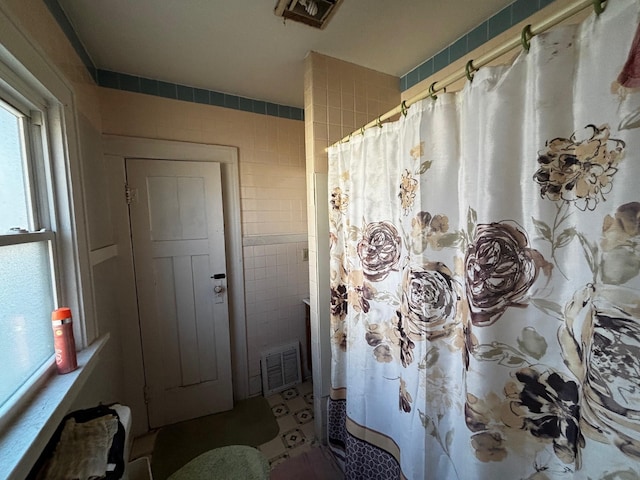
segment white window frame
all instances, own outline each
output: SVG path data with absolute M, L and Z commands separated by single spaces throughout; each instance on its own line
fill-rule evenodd
M 47 108 L 43 98 L 35 98 L 32 91 L 24 92 L 16 84 L 15 77 L 12 83 L 6 79 L 13 76 L 4 64 L 0 61 L 0 100 L 5 108 L 18 117 L 21 136 L 20 140 L 23 152 L 25 192 L 27 197 L 27 225 L 14 225 L 26 231 L 10 234 L 6 232 L 0 232 L 0 246 L 48 242 L 51 266 L 52 294 L 54 306 L 58 306 L 62 283 L 60 278 L 55 229 L 56 196 L 51 188 L 52 184 L 48 143 Z M 0 427 L 10 419 L 20 407 L 24 398 L 30 396 L 51 374 L 54 360 L 53 353 L 48 360 L 30 376 L 22 386 L 0 408 Z
M 13 56 L 3 48 L 0 41 L 0 87 L 11 102 L 22 102 L 22 96 L 34 103 L 29 108 L 42 111 L 47 132 L 43 132 L 48 150 L 42 153 L 46 156 L 44 168 L 46 178 L 38 180 L 48 182 L 48 197 L 44 203 L 55 209 L 55 215 L 51 215 L 50 229 L 56 233 L 56 253 L 59 279 L 64 277 L 64 282 L 58 282 L 57 296 L 71 308 L 74 315 L 74 332 L 79 349 L 85 347 L 95 336 L 95 325 L 87 322 L 84 302 L 93 298 L 89 292 L 90 282 L 81 280 L 90 278 L 82 189 L 81 173 L 79 164 L 73 91 L 57 76 L 48 78 L 51 87 L 55 87 L 55 94 L 51 91 Z
M 73 310 L 74 332 L 79 353 L 78 357 L 79 369 L 69 374 L 58 376 L 52 361 L 43 367 L 40 378 L 24 391 L 13 412 L 0 418 L 0 464 L 9 478 L 25 478 L 97 362 L 98 354 L 108 339 L 108 334 L 95 341 L 98 334 L 94 310 L 87 228 L 85 219 L 82 176 L 77 131 L 77 115 L 75 95 L 67 80 L 37 44 L 26 35 L 12 17 L 10 8 L 0 1 L 0 78 L 3 82 L 3 95 L 15 93 L 15 98 L 39 99 L 46 108 L 47 141 L 50 169 L 47 174 L 50 185 L 48 203 L 55 210 L 54 223 L 49 226 L 55 234 L 55 245 L 58 270 L 57 297 Z

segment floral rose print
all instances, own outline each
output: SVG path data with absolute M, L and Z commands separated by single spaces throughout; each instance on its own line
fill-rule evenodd
M 411 396 L 406 387 L 406 382 L 400 377 L 399 398 L 399 409 L 406 413 L 410 413 L 412 408 L 411 405 L 413 401 Z
M 452 273 L 443 263 L 428 263 L 422 266 L 415 265 L 406 268 L 403 273 L 402 287 L 401 320 L 408 335 L 415 340 L 433 340 L 450 335 L 456 326 L 457 305 L 459 297 L 455 287 Z
M 343 325 L 341 327 L 336 329 L 333 334 L 332 339 L 333 343 L 339 347 L 345 353 L 347 349 L 347 333 Z
M 342 320 L 346 317 L 348 307 L 347 298 L 347 287 L 343 284 L 341 284 L 330 288 L 331 296 L 331 315 L 338 318 Z
M 449 221 L 447 216 L 438 214 L 432 216 L 429 212 L 421 211 L 412 219 L 411 224 L 412 227 L 411 236 L 414 242 L 414 250 L 418 253 L 423 252 L 428 245 L 435 250 L 441 250 L 443 246 L 439 245 L 439 241 L 449 228 Z
M 365 339 L 369 345 L 375 347 L 381 344 L 385 341 L 385 337 L 380 330 L 378 325 L 370 325 L 365 335 Z
M 331 195 L 330 204 L 333 210 L 337 212 L 344 213 L 348 207 L 349 201 L 349 196 L 343 193 L 339 187 L 337 187 L 332 190 Z
M 500 461 L 507 457 L 507 443 L 502 432 L 498 430 L 500 422 L 500 413 L 504 408 L 505 402 L 494 393 L 490 393 L 485 400 L 479 398 L 472 394 L 468 393 L 464 407 L 465 419 L 466 424 L 469 430 L 474 433 L 471 437 L 471 444 L 475 452 L 476 457 L 483 462 Z
M 354 270 L 349 273 L 349 283 L 351 287 L 348 294 L 348 303 L 353 307 L 355 311 L 360 312 L 368 313 L 370 308 L 370 302 L 374 297 L 376 291 L 369 283 L 364 280 L 364 275 L 362 270 Z
M 448 223 L 448 218 L 444 215 L 435 214 L 429 222 L 429 230 L 434 234 L 447 232 L 449 226 Z M 423 212 L 426 213 L 428 212 Z
M 640 274 L 640 203 L 635 201 L 619 206 L 614 216 L 606 215 L 603 224 L 603 235 L 601 243 L 602 251 L 601 269 L 604 283 L 622 284 Z
M 473 241 L 468 247 L 465 259 L 465 277 L 472 321 L 475 326 L 488 326 L 498 320 L 509 306 L 523 306 L 527 292 L 536 280 L 541 268 L 548 276 L 552 267 L 537 250 L 528 248 L 528 241 L 525 233 L 512 223 L 506 222 L 477 225 Z
M 374 355 L 377 361 L 383 363 L 388 363 L 393 360 L 393 356 L 391 350 L 389 346 L 385 344 L 379 344 L 374 349 Z
M 613 177 L 617 171 L 617 167 L 623 156 L 625 144 L 622 140 L 610 138 L 610 132 L 608 124 L 597 127 L 593 125 L 589 125 L 585 128 L 591 130 L 591 136 L 583 140 L 577 140 L 575 131 L 570 138 L 556 138 L 546 143 L 546 149 L 539 153 L 538 160 L 539 167 L 532 178 L 541 186 L 541 196 L 554 201 L 561 201 L 572 203 L 582 210 L 594 210 L 599 200 L 611 191 Z
M 413 147 L 410 151 L 410 156 L 414 159 L 418 159 L 424 155 L 424 142 L 421 142 L 421 143 Z
M 414 352 L 416 345 L 411 334 L 407 331 L 406 322 L 400 311 L 396 311 L 390 320 L 379 323 L 371 323 L 366 326 L 365 340 L 369 346 L 374 347 L 374 355 L 377 361 L 386 363 L 390 362 L 394 359 L 399 359 L 402 366 L 405 368 L 409 367 L 414 361 Z M 423 338 L 417 337 L 418 341 Z
M 630 202 L 630 203 L 619 206 L 613 218 L 609 215 L 606 216 L 603 223 L 603 239 L 601 243 L 603 250 L 610 251 L 622 246 L 626 246 L 635 241 L 640 235 L 640 202 Z
M 518 345 L 522 351 L 539 360 L 547 351 L 548 345 L 544 337 L 537 332 L 534 328 L 529 326 L 524 328 L 518 337 L 517 340 Z
M 467 393 L 464 409 L 465 415 L 465 421 L 469 431 L 476 432 L 484 431 L 491 428 L 498 421 L 504 402 L 499 396 L 492 392 L 484 400 L 470 393 Z
M 405 215 L 408 215 L 414 203 L 417 190 L 418 190 L 418 181 L 414 178 L 409 170 L 405 170 L 401 178 L 399 198 L 400 198 L 403 211 Z
M 371 281 L 380 281 L 387 277 L 390 272 L 396 269 L 400 259 L 401 239 L 395 226 L 388 221 L 370 223 L 364 228 L 363 237 L 357 245 L 357 253 L 362 263 L 364 276 Z
M 381 324 L 368 324 L 365 339 L 368 344 L 375 349 L 373 351 L 374 356 L 378 362 L 388 363 L 394 360 L 394 351 L 397 358 L 398 343 L 399 343 L 397 338 L 398 332 L 394 325 L 385 322 Z
M 469 370 L 470 360 L 478 348 L 479 342 L 477 338 L 473 333 L 471 322 L 466 319 L 463 325 L 461 334 L 462 340 L 462 351 L 463 363 L 465 370 Z M 467 305 L 467 302 L 462 302 L 463 305 Z
M 413 353 L 413 349 L 415 348 L 415 344 L 407 334 L 403 325 L 403 320 L 401 312 L 397 311 L 396 313 L 398 321 L 397 324 L 397 330 L 399 335 L 400 345 L 400 357 L 402 366 L 406 368 L 406 367 L 412 363 L 414 358 Z
M 492 431 L 485 431 L 472 435 L 471 440 L 471 444 L 475 452 L 476 457 L 483 462 L 487 462 L 494 461 L 498 462 L 504 460 L 507 455 L 507 451 L 505 447 L 505 442 L 500 432 Z
M 421 234 L 425 230 L 430 229 L 431 224 L 432 216 L 429 212 L 421 211 L 413 218 L 411 222 L 412 228 L 412 235 L 417 236 Z M 448 229 L 448 225 L 444 230 Z
M 621 85 L 628 88 L 640 88 L 640 24 L 637 28 L 632 44 L 625 63 L 622 70 L 617 77 L 617 82 Z
M 576 293 L 565 308 L 565 325 L 561 327 L 558 334 L 565 362 L 582 385 L 583 406 L 581 426 L 586 435 L 598 441 L 615 444 L 622 452 L 636 460 L 640 460 L 640 296 L 637 291 L 622 287 L 609 285 L 589 285 Z
M 521 419 L 521 428 L 530 432 L 533 436 L 552 442 L 554 451 L 559 459 L 565 463 L 575 463 L 580 466 L 580 449 L 585 446 L 585 441 L 580 429 L 580 416 L 579 391 L 577 383 L 554 371 L 548 371 L 541 373 L 532 368 L 524 368 L 515 373 L 517 381 L 508 384 L 505 388 L 506 396 L 511 399 L 511 409 L 515 415 Z

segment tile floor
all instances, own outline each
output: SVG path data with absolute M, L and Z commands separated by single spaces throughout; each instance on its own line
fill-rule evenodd
M 272 468 L 288 459 L 308 451 L 319 443 L 315 440 L 313 407 L 313 394 L 311 381 L 307 381 L 266 398 L 279 425 L 279 433 L 274 439 L 257 447 L 268 458 Z
M 315 439 L 313 407 L 313 388 L 310 380 L 278 393 L 274 394 L 266 398 L 279 425 L 278 435 L 270 441 L 257 447 L 268 458 L 272 468 L 288 459 L 309 451 L 311 447 L 320 445 Z M 143 436 L 135 438 L 132 447 L 130 458 L 132 460 L 145 456 L 151 458 L 155 441 L 157 429 Z

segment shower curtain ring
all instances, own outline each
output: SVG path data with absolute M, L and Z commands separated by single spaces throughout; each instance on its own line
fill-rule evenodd
M 402 115 L 406 117 L 407 115 L 407 110 L 408 108 L 406 104 L 406 100 L 401 102 L 401 111 Z
M 435 84 L 438 82 L 434 82 L 430 85 L 429 90 L 429 94 L 431 98 L 435 101 L 437 98 L 437 96 L 435 94 Z
M 533 35 L 531 31 L 531 26 L 532 25 L 528 24 L 523 29 L 521 33 L 521 40 L 523 49 L 527 52 L 529 52 L 530 48 L 530 40 L 533 36 Z
M 593 0 L 593 4 L 594 10 L 597 16 L 599 16 L 605 10 L 606 6 L 606 1 L 604 0 Z M 605 1 L 605 6 L 602 5 L 603 1 Z
M 477 70 L 473 65 L 473 61 L 471 58 L 467 63 L 465 69 L 467 78 L 470 82 L 473 81 L 474 74 L 472 73 Z
M 360 132 L 363 136 L 365 132 L 365 128 L 363 125 L 360 130 Z
M 381 116 L 379 116 L 378 118 L 377 116 L 376 123 L 379 128 L 382 128 L 381 120 Z

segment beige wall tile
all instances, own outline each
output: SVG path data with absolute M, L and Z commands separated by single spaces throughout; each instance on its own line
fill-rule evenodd
M 307 234 L 307 215 L 305 169 L 305 127 L 303 122 L 190 103 L 133 93 L 101 88 L 99 94 L 104 133 L 123 135 L 238 146 L 240 179 L 242 232 L 244 236 Z M 263 247 L 244 248 L 246 302 L 247 306 L 247 339 L 249 347 L 249 375 L 259 375 L 259 353 L 287 341 L 299 341 L 303 346 L 307 343 L 298 330 L 289 327 L 305 320 L 301 304 L 298 309 L 287 305 L 293 300 L 268 287 L 276 284 L 277 271 L 265 262 Z M 299 274 L 285 276 L 281 281 L 286 292 L 294 291 L 298 300 L 308 295 L 308 283 L 300 280 L 308 277 L 308 262 L 302 263 L 295 257 L 289 260 Z M 279 332 L 279 335 L 266 335 L 270 332 Z M 260 313 L 249 314 L 252 309 Z
M 300 155 L 304 137 L 304 124 L 298 121 L 260 115 L 217 107 L 213 107 L 104 88 L 99 88 L 99 96 L 105 133 L 123 135 L 238 146 L 241 176 L 240 181 L 243 199 L 268 200 L 285 197 L 305 200 L 304 160 Z M 280 232 L 266 225 L 263 220 L 258 228 L 251 227 L 252 234 L 261 234 L 261 229 L 266 228 L 269 234 L 305 233 L 305 229 L 290 231 L 295 225 L 285 222 L 279 222 Z M 259 176 L 251 177 L 244 165 L 260 165 L 264 167 Z M 295 183 L 304 187 L 296 189 L 288 187 L 281 193 L 278 186 L 282 183 L 286 185 Z M 285 213 L 299 214 L 300 207 L 296 206 L 294 211 Z M 243 221 L 243 230 L 247 225 L 246 217 Z M 270 187 L 260 189 L 254 187 Z

